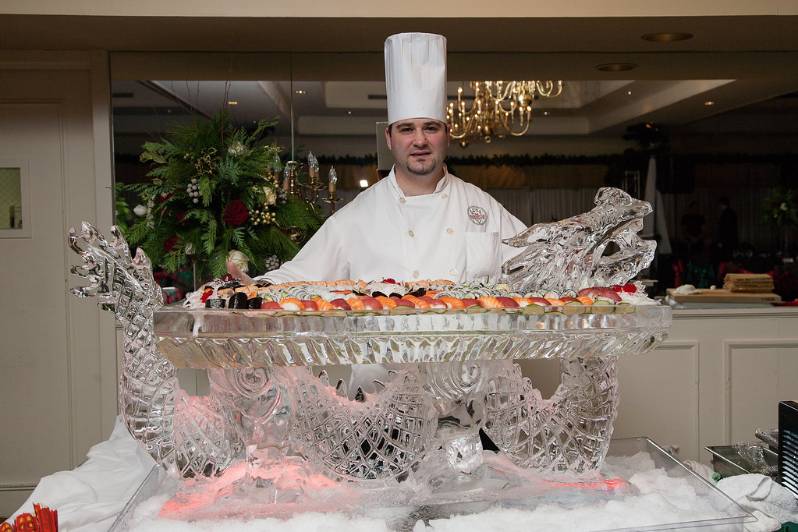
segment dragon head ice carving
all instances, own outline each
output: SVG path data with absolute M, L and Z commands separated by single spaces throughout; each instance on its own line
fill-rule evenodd
M 519 234 L 505 241 L 508 245 L 525 249 L 502 265 L 504 280 L 517 291 L 522 293 L 538 290 L 550 290 L 554 291 L 577 290 L 590 286 L 607 286 L 625 283 L 650 264 L 654 256 L 656 242 L 643 240 L 636 234 L 643 228 L 643 218 L 652 212 L 651 204 L 635 199 L 620 189 L 605 187 L 597 192 L 594 202 L 596 206 L 588 212 L 555 222 L 535 224 Z M 618 248 L 608 255 L 604 254 L 610 244 Z

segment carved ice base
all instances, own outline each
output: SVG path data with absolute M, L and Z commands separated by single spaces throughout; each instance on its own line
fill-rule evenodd
M 482 464 L 478 432 L 481 428 L 502 452 L 520 467 L 545 472 L 589 473 L 600 468 L 609 446 L 619 398 L 614 357 L 584 357 L 562 362 L 562 382 L 553 397 L 545 400 L 512 361 L 489 361 L 399 365 L 387 371 L 387 382 L 378 382 L 378 392 L 354 394 L 355 399 L 347 399 L 345 391 L 329 384 L 324 374 L 320 379 L 304 368 L 212 370 L 210 403 L 220 404 L 228 427 L 224 432 L 237 435 L 243 442 L 238 449 L 267 447 L 286 455 L 300 455 L 331 478 L 358 482 L 403 480 L 420 466 L 428 452 L 444 451 L 453 471 L 469 474 Z

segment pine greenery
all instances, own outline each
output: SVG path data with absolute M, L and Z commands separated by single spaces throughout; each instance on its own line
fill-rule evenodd
M 221 112 L 211 119 L 173 129 L 159 142 L 145 142 L 139 160 L 150 165 L 149 182 L 120 186 L 124 190 L 131 191 L 146 210 L 146 215 L 135 218 L 130 224 L 124 222 L 131 219 L 130 210 L 118 194 L 117 206 L 123 231 L 129 243 L 142 248 L 154 264 L 170 272 L 177 272 L 195 263 L 200 280 L 225 275 L 228 252 L 235 249 L 250 257 L 250 272 L 264 271 L 264 259 L 274 254 L 283 261 L 290 259 L 321 224 L 322 219 L 312 206 L 298 198 L 286 195 L 279 185 L 281 147 L 264 142 L 265 133 L 276 122 L 260 121 L 253 132 L 235 127 L 227 113 Z M 271 221 L 266 223 L 252 215 L 255 209 L 269 214 Z

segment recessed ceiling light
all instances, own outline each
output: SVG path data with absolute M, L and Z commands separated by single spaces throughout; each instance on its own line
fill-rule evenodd
M 236 100 L 228 100 L 227 103 L 230 106 L 234 106 L 238 105 L 239 102 Z
M 300 95 L 304 95 L 308 92 L 305 90 L 301 89 L 297 89 L 296 91 L 295 89 L 295 94 Z
M 704 105 L 708 107 L 715 105 L 715 102 L 711 100 L 708 100 L 704 102 Z
M 628 90 L 627 93 L 627 95 L 632 95 L 632 91 L 630 90 Z
M 367 179 L 361 179 L 359 182 L 360 187 L 362 188 L 366 188 L 370 185 L 369 184 Z
M 347 113 L 348 115 L 352 115 L 352 111 L 350 110 L 348 110 Z
M 654 33 L 648 33 L 641 36 L 642 39 L 653 42 L 664 43 L 687 40 L 693 38 L 693 34 L 685 32 L 658 32 Z
M 607 72 L 618 72 L 627 71 L 635 69 L 638 65 L 634 63 L 623 63 L 620 62 L 616 63 L 608 63 L 596 65 L 596 69 L 600 71 Z
M 544 111 L 544 116 L 548 116 L 549 114 L 549 112 L 548 111 Z

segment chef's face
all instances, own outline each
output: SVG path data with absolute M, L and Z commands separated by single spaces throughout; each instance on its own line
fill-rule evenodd
M 436 120 L 419 118 L 396 121 L 386 131 L 386 142 L 394 157 L 395 164 L 411 175 L 426 176 L 442 172 L 448 144 L 448 134 L 445 124 Z

